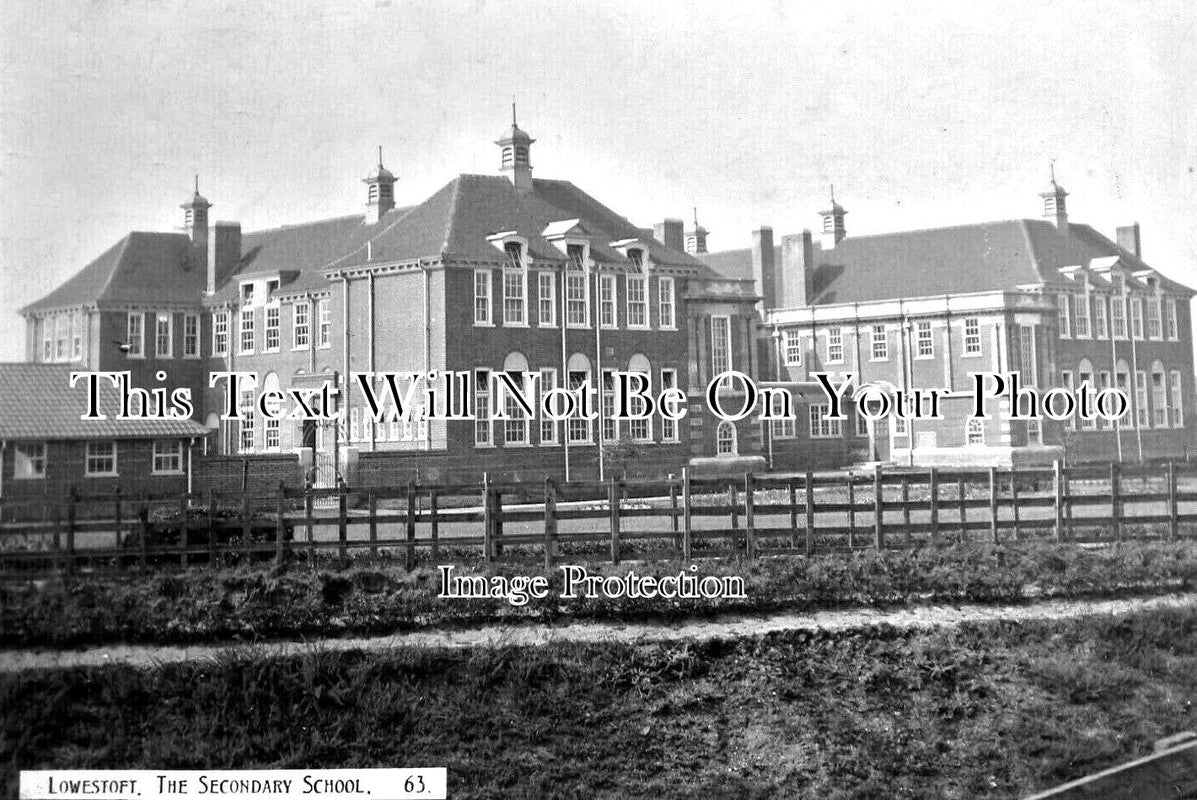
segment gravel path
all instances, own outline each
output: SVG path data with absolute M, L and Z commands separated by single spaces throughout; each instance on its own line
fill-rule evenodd
M 903 629 L 923 629 L 958 625 L 970 622 L 1047 620 L 1096 615 L 1116 615 L 1152 609 L 1197 607 L 1197 592 L 1150 597 L 1101 600 L 1056 600 L 1015 606 L 970 604 L 917 606 L 890 610 L 874 609 L 847 609 L 800 614 L 784 613 L 765 616 L 732 616 L 672 623 L 640 623 L 582 622 L 559 626 L 528 624 L 445 630 L 429 630 L 374 637 L 353 637 L 300 641 L 281 641 L 264 644 L 150 645 L 110 645 L 81 650 L 0 650 L 0 672 L 125 664 L 141 667 L 208 659 L 229 653 L 259 657 L 285 656 L 311 651 L 383 650 L 402 647 L 459 648 L 486 646 L 535 646 L 558 642 L 609 642 L 643 643 L 688 639 L 700 641 L 721 638 L 754 636 L 777 631 L 810 630 L 847 630 L 883 624 Z

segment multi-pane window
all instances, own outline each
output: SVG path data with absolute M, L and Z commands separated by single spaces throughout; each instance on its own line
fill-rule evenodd
M 43 443 L 16 444 L 14 451 L 14 477 L 20 479 L 39 479 L 46 477 L 47 451 L 47 445 Z
M 1071 370 L 1061 370 L 1061 385 L 1071 393 L 1074 388 L 1074 377 Z M 1075 430 L 1076 424 L 1075 416 L 1069 418 L 1066 424 L 1069 429 Z
M 648 327 L 647 281 L 643 275 L 638 275 L 628 272 L 626 281 L 627 299 L 627 325 L 631 328 L 644 328 Z
M 54 318 L 55 322 L 55 360 L 60 361 L 66 360 L 68 349 L 68 341 L 69 335 L 68 320 L 64 315 L 59 315 Z
M 801 337 L 797 331 L 786 331 L 784 334 L 784 344 L 785 364 L 791 366 L 797 366 L 801 365 Z
M 521 325 L 526 324 L 525 311 L 525 295 L 526 285 L 524 271 L 514 270 L 504 270 L 503 275 L 503 298 L 504 324 L 513 325 Z
M 42 318 L 42 362 L 50 362 L 53 358 L 53 336 L 54 332 L 53 319 L 49 317 Z
M 869 421 L 858 409 L 854 416 L 855 420 L 855 435 L 858 437 L 866 437 L 869 435 L 868 426 Z
M 229 312 L 225 311 L 218 311 L 213 314 L 213 354 L 219 356 L 227 355 L 229 351 Z
M 587 327 L 589 323 L 588 281 L 586 273 L 571 270 L 566 273 L 566 302 L 567 324 L 571 327 Z
M 152 470 L 154 474 L 175 474 L 183 472 L 183 449 L 181 440 L 157 440 L 153 442 L 152 459 Z
M 964 328 L 963 351 L 964 355 L 973 355 L 981 353 L 981 337 L 980 332 L 979 319 L 975 317 L 969 317 L 964 319 Z
M 1024 385 L 1037 386 L 1037 372 L 1035 338 L 1035 327 L 1030 325 L 1019 325 L 1019 359 L 1020 379 Z
M 1087 339 L 1090 335 L 1090 321 L 1088 297 L 1085 293 L 1073 295 L 1074 310 L 1075 336 Z
M 1147 306 L 1147 330 L 1148 338 L 1155 339 L 1160 339 L 1162 335 L 1161 308 L 1161 300 L 1157 296 L 1149 300 Z
M 195 358 L 199 356 L 199 318 L 197 314 L 185 314 L 183 320 L 184 326 L 183 337 L 183 356 L 189 358 Z
M 242 390 L 239 405 L 239 446 L 241 452 L 249 452 L 254 449 L 255 441 L 255 400 L 253 390 Z
M 1062 338 L 1070 338 L 1072 334 L 1071 319 L 1071 307 L 1068 294 L 1060 294 L 1057 296 L 1058 304 L 1058 320 L 1059 336 Z
M 70 316 L 72 344 L 71 351 L 73 360 L 77 360 L 82 358 L 82 326 L 84 321 L 79 314 L 73 312 Z
M 968 420 L 966 424 L 965 438 L 967 446 L 983 446 L 985 443 L 985 433 L 983 420 L 974 418 Z
M 921 358 L 930 358 L 934 356 L 934 344 L 932 328 L 930 321 L 920 321 L 916 323 L 916 357 Z
M 812 404 L 809 408 L 809 434 L 811 438 L 830 438 L 842 436 L 841 420 L 829 419 L 829 406 L 825 404 Z
M 241 284 L 241 304 L 246 306 L 255 304 L 255 297 L 254 284 L 251 282 Z
M 504 398 L 504 411 L 506 418 L 504 422 L 504 444 L 522 445 L 529 443 L 529 421 L 515 394 L 508 387 L 503 386 L 501 390 Z M 523 375 L 518 372 L 508 373 L 508 377 L 518 385 L 523 381 Z
M 490 404 L 490 374 L 488 370 L 475 370 L 475 446 L 488 446 L 493 443 Z
M 115 442 L 87 442 L 85 453 L 85 476 L 110 476 L 116 474 L 117 466 L 116 462 L 117 454 Z
M 1110 300 L 1110 313 L 1112 334 L 1113 338 L 1123 339 L 1127 338 L 1126 312 L 1126 303 L 1125 298 L 1121 295 L 1113 295 Z
M 732 369 L 731 354 L 731 341 L 730 318 L 726 316 L 713 316 L 711 320 L 711 344 L 712 366 L 712 378 Z M 730 381 L 725 380 L 725 386 L 730 386 Z
M 557 444 L 557 437 L 558 423 L 542 415 L 540 422 L 540 443 L 545 444 Z M 540 384 L 542 396 L 556 388 L 556 370 L 547 368 L 540 371 L 541 377 Z
M 676 420 L 667 419 L 662 416 L 661 427 L 661 436 L 663 441 L 669 442 L 678 441 L 678 425 Z M 663 369 L 660 374 L 661 376 L 661 390 L 676 388 L 677 384 L 677 374 L 675 369 Z
M 604 328 L 616 328 L 616 281 L 614 275 L 599 275 L 599 317 L 600 326 Z
M 538 324 L 543 327 L 556 326 L 556 277 L 555 273 L 543 271 L 538 273 Z
M 158 313 L 156 317 L 155 332 L 155 356 L 159 358 L 172 358 L 173 315 L 169 313 Z
M 673 277 L 659 277 L 658 282 L 659 327 L 663 329 L 672 329 L 676 327 L 675 308 L 675 285 Z
M 280 309 L 278 305 L 267 306 L 264 313 L 265 319 L 265 351 L 277 351 L 280 347 Z
M 1137 412 L 1137 417 L 1140 428 L 1150 427 L 1150 417 L 1148 405 L 1148 379 L 1145 371 L 1140 370 L 1135 372 L 1135 389 Z
M 1134 339 L 1139 340 L 1143 340 L 1143 303 L 1142 298 L 1131 298 L 1130 311 L 1131 332 Z
M 141 357 L 144 353 L 144 315 L 139 312 L 131 312 L 128 314 L 126 343 L 128 348 L 127 355 L 130 357 Z
M 638 442 L 647 442 L 652 440 L 651 414 L 643 419 L 633 419 L 629 421 L 629 437 Z M 634 396 L 630 399 L 629 410 L 633 414 L 639 414 L 645 411 L 645 400 L 638 396 Z M 644 379 L 651 382 L 651 375 L 645 374 Z M 648 389 L 651 393 L 651 384 Z
M 716 449 L 717 455 L 733 455 L 737 454 L 736 432 L 734 425 L 728 421 L 721 421 L 718 426 L 716 432 Z
M 474 325 L 491 325 L 491 272 L 487 270 L 475 270 L 474 275 Z
M 888 335 L 884 325 L 874 325 L 872 328 L 872 341 L 871 354 L 872 360 L 888 360 Z
M 266 418 L 264 425 L 264 447 L 268 450 L 279 450 L 281 442 L 280 438 L 281 422 L 279 419 Z
M 331 307 L 329 299 L 325 298 L 317 302 L 319 330 L 318 345 L 320 348 L 331 347 Z
M 1154 427 L 1167 427 L 1169 422 L 1168 407 L 1168 393 L 1169 389 L 1166 375 L 1162 366 L 1157 366 L 1152 369 L 1151 378 L 1152 413 Z
M 828 328 L 827 337 L 826 359 L 828 363 L 843 363 L 843 340 L 842 329 L 838 327 Z
M 1178 370 L 1172 370 L 1170 373 L 1170 382 L 1172 426 L 1177 428 L 1184 427 L 1183 410 L 1182 373 Z
M 1164 322 L 1165 334 L 1168 340 L 1174 341 L 1178 339 L 1178 328 L 1177 305 L 1175 299 L 1169 298 L 1164 301 L 1163 311 L 1164 313 Z
M 293 306 L 293 349 L 307 349 L 310 344 L 310 304 L 306 301 L 297 301 Z
M 1092 366 L 1088 359 L 1083 359 L 1077 373 L 1077 390 L 1082 394 L 1088 396 L 1090 406 L 1092 406 L 1094 399 L 1094 392 Z M 1081 417 L 1081 428 L 1090 430 L 1096 428 L 1096 417 L 1087 418 Z
M 568 420 L 567 431 L 568 441 L 572 443 L 589 443 L 591 439 L 591 420 L 581 416 L 580 402 L 574 415 Z M 588 381 L 589 373 L 583 370 L 573 370 L 568 373 L 567 380 L 567 389 L 575 393 Z
M 1107 321 L 1107 309 L 1105 296 L 1095 295 L 1093 298 L 1093 312 L 1094 336 L 1099 339 L 1106 339 L 1109 335 Z
M 254 312 L 252 308 L 246 308 L 241 310 L 240 315 L 240 353 L 253 353 L 255 338 L 254 331 Z
M 618 422 L 613 418 L 615 409 L 615 388 L 613 371 L 604 370 L 602 374 L 601 413 L 601 437 L 603 441 L 612 441 L 618 438 Z
M 793 414 L 793 403 L 792 398 L 789 394 L 776 393 L 770 396 L 770 412 L 778 417 L 771 421 L 771 434 L 774 439 L 784 439 L 795 438 L 797 434 L 796 427 L 796 420 Z
M 1100 371 L 1098 375 L 1098 390 L 1101 391 L 1111 387 L 1111 375 L 1109 371 Z M 1102 428 L 1108 427 L 1111 423 L 1099 417 L 1097 420 L 1097 427 Z

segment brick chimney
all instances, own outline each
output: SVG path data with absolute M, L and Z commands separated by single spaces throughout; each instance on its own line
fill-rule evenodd
M 684 251 L 685 247 L 684 236 L 684 224 L 682 220 L 674 218 L 668 218 L 654 225 L 654 237 L 667 247 L 677 251 Z
M 207 277 L 207 295 L 213 295 L 217 289 L 235 270 L 241 258 L 241 226 L 239 222 L 218 221 L 214 225 L 208 240 Z
M 762 318 L 767 310 L 778 307 L 779 276 L 776 269 L 773 230 L 768 226 L 762 226 L 753 232 L 752 265 L 756 288 L 762 299 L 757 305 L 758 313 Z
M 1136 222 L 1128 226 L 1121 226 L 1116 229 L 1116 234 L 1117 244 L 1123 249 L 1128 251 L 1137 258 L 1141 259 L 1140 223 Z
M 782 239 L 782 257 L 781 274 L 783 286 L 779 294 L 781 307 L 797 307 L 810 305 L 813 295 L 813 277 L 815 269 L 813 239 L 810 229 L 805 229 L 800 235 L 785 235 Z

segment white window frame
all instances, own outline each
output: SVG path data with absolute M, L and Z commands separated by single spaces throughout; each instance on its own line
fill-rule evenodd
M 1168 370 L 1162 367 L 1159 372 L 1152 371 L 1149 378 L 1149 388 L 1151 395 L 1153 428 L 1165 428 L 1169 427 L 1171 420 L 1168 401 L 1169 397 L 1169 385 Z M 1160 378 L 1157 386 L 1156 376 Z
M 1125 297 L 1120 294 L 1110 296 L 1110 322 L 1111 338 L 1119 340 L 1124 340 L 1128 338 L 1128 311 Z
M 1177 341 L 1179 337 L 1178 307 L 1175 298 L 1170 297 L 1165 299 L 1164 304 L 1164 322 L 1165 336 L 1168 341 Z
M 578 411 L 566 421 L 566 436 L 569 444 L 592 444 L 594 435 L 593 426 L 594 420 L 586 418 L 580 416 L 580 403 Z M 566 372 L 566 387 L 571 391 L 576 391 L 582 384 L 574 385 L 574 375 L 581 375 L 583 380 L 589 380 L 592 376 L 590 371 L 575 370 Z M 584 431 L 584 436 L 575 435 L 577 431 Z
M 829 364 L 840 364 L 844 361 L 843 338 L 842 327 L 829 327 L 826 332 L 826 362 Z
M 1108 323 L 1106 298 L 1102 295 L 1095 295 L 1092 297 L 1093 303 L 1093 332 L 1094 338 L 1103 340 L 1109 338 L 1109 327 Z
M 1157 341 L 1164 339 L 1163 306 L 1162 301 L 1160 297 L 1156 296 L 1148 299 L 1146 310 L 1147 314 L 1146 331 L 1148 339 Z
M 664 442 L 680 442 L 679 423 L 677 420 L 672 420 L 662 417 L 661 426 L 661 440 Z M 677 387 L 677 369 L 660 369 L 661 390 Z
M 675 283 L 673 277 L 661 276 L 658 280 L 658 300 L 659 328 L 663 330 L 677 330 Z
M 281 309 L 278 302 L 274 302 L 265 306 L 263 312 L 264 326 L 263 353 L 276 353 L 281 351 Z
M 1061 293 L 1057 295 L 1058 307 L 1058 332 L 1059 338 L 1065 339 L 1072 338 L 1072 327 L 1071 322 L 1072 306 L 1072 302 L 1068 293 Z
M 567 268 L 565 282 L 566 304 L 566 323 L 568 328 L 577 329 L 588 329 L 590 325 L 590 283 L 588 271 Z M 573 311 L 577 308 L 579 303 L 584 316 L 581 322 L 575 321 Z M 582 290 L 580 299 L 573 297 L 573 292 L 579 284 Z
M 1019 361 L 1020 379 L 1023 384 L 1029 386 L 1038 386 L 1037 378 L 1038 358 L 1036 336 L 1036 326 L 1023 324 L 1019 328 Z
M 87 318 L 79 312 L 70 312 L 70 319 L 71 343 L 71 360 L 74 361 L 82 360 L 83 356 L 82 349 L 82 328 Z
M 281 420 L 275 418 L 265 417 L 263 429 L 263 439 L 264 449 L 268 451 L 279 451 L 281 448 Z
M 539 427 L 539 441 L 542 446 L 554 446 L 559 444 L 559 430 L 560 422 L 541 417 Z M 557 387 L 557 370 L 553 368 L 541 368 L 540 391 L 542 397 Z
M 618 329 L 617 283 L 615 274 L 600 274 L 598 278 L 599 288 L 599 299 L 598 322 L 601 329 Z
M 127 358 L 134 359 L 144 359 L 144 312 L 129 312 L 127 316 L 127 329 L 126 344 L 128 345 Z
M 512 269 L 505 268 L 502 272 L 502 288 L 503 326 L 508 327 L 528 327 L 527 304 L 527 274 L 525 270 L 516 268 Z M 513 286 L 517 291 L 511 292 Z
M 1073 372 L 1070 370 L 1061 370 L 1061 385 L 1071 393 L 1072 393 L 1075 387 Z M 1070 430 L 1076 430 L 1076 418 L 1075 413 L 1066 421 L 1066 427 Z
M 186 313 L 183 316 L 183 357 L 187 359 L 198 359 L 200 355 L 200 319 L 198 314 Z
M 915 322 L 916 330 L 915 359 L 933 359 L 935 356 L 934 339 L 934 332 L 931 322 L 923 320 Z
M 48 363 L 53 361 L 54 351 L 54 317 L 47 316 L 41 319 L 42 331 L 42 362 Z M 132 327 L 127 325 L 127 332 L 129 327 Z M 129 337 L 127 333 L 126 341 Z
M 239 346 L 238 355 L 253 354 L 256 343 L 255 314 L 253 307 L 246 307 L 239 310 L 238 342 Z M 245 346 L 248 338 L 249 348 Z
M 829 419 L 830 407 L 826 404 L 812 403 L 809 407 L 809 436 L 813 439 L 819 439 L 842 438 L 842 427 L 841 420 Z
M 256 445 L 256 413 L 253 390 L 243 390 L 239 399 L 238 442 L 238 451 L 244 453 L 254 452 Z
M 329 298 L 322 298 L 317 301 L 318 323 L 318 330 L 317 349 L 331 348 L 331 302 Z
M 1073 308 L 1074 312 L 1073 331 L 1075 338 L 1082 339 L 1087 339 L 1091 338 L 1090 316 L 1088 296 L 1085 292 L 1073 294 Z
M 710 336 L 711 364 L 712 369 L 711 380 L 722 373 L 733 370 L 732 343 L 733 343 L 731 317 L 727 315 L 714 315 L 711 317 Z M 720 389 L 729 389 L 732 385 L 729 377 L 721 382 Z M 720 343 L 717 331 L 722 327 L 726 334 L 726 340 Z M 721 361 L 726 362 L 721 365 Z
M 801 366 L 802 360 L 802 340 L 799 332 L 792 330 L 783 331 L 783 336 L 784 362 L 786 366 Z
M 488 269 L 475 269 L 472 276 L 473 296 L 473 311 L 474 327 L 489 327 L 493 325 L 493 284 L 492 271 Z
M 648 281 L 645 275 L 630 271 L 625 274 L 625 313 L 626 325 L 628 329 L 639 330 L 646 330 L 650 328 L 648 293 Z M 633 286 L 637 287 L 640 296 L 639 300 L 633 300 Z M 636 322 L 637 315 L 642 316 L 642 321 Z
M 113 477 L 118 475 L 118 447 L 115 441 L 109 440 L 107 441 L 87 441 L 85 447 L 84 472 L 85 477 Z M 106 461 L 111 458 L 111 465 L 109 469 L 93 469 L 93 462 Z M 110 449 L 110 454 L 95 451 L 102 446 Z
M 889 361 L 889 337 L 887 327 L 883 324 L 871 325 L 870 354 L 870 361 Z
M 155 324 L 154 340 L 155 346 L 155 351 L 154 355 L 156 359 L 173 359 L 173 312 L 157 312 L 154 314 Z M 163 335 L 162 326 L 163 321 L 166 325 L 165 332 L 165 350 L 162 346 Z
M 17 443 L 14 447 L 14 466 L 13 479 L 20 480 L 37 480 L 46 478 L 48 459 L 48 445 L 44 442 L 31 442 L 29 443 Z
M 183 448 L 181 440 L 175 439 L 154 440 L 152 444 L 152 475 L 180 475 L 184 473 Z M 169 450 L 163 447 L 167 445 L 171 446 Z
M 228 310 L 220 310 L 213 313 L 212 352 L 214 356 L 225 356 L 229 355 L 230 337 L 230 315 Z
M 716 456 L 734 457 L 738 455 L 738 435 L 734 423 L 726 420 L 721 420 L 716 427 L 715 437 L 716 439 Z M 730 450 L 723 450 L 725 442 L 730 443 Z M 729 433 L 729 436 L 724 436 L 725 431 Z
M 1147 372 L 1143 370 L 1138 370 L 1134 372 L 1135 382 L 1136 417 L 1139 429 L 1146 429 L 1151 427 L 1151 417 L 1149 405 L 1149 385 Z
M 556 283 L 556 273 L 549 271 L 538 271 L 538 327 L 556 327 L 557 323 L 556 316 L 556 304 L 557 300 Z
M 493 422 L 491 418 L 491 407 L 492 399 L 490 371 L 485 369 L 477 369 L 473 371 L 474 385 L 474 447 L 479 448 L 489 448 L 494 447 Z
M 62 362 L 70 360 L 70 336 L 71 336 L 69 315 L 64 314 L 59 314 L 55 316 L 55 361 Z
M 292 304 L 292 337 L 293 341 L 292 350 L 297 351 L 307 351 L 311 345 L 311 326 L 312 318 L 310 300 L 298 300 Z
M 1144 316 L 1143 301 L 1141 297 L 1132 297 L 1130 304 L 1130 320 L 1131 334 L 1134 340 L 1141 341 L 1144 339 Z
M 1183 376 L 1181 370 L 1172 369 L 1169 373 L 1170 404 L 1171 424 L 1172 428 L 1184 428 Z

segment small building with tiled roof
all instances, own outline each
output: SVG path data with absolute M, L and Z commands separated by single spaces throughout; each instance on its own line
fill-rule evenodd
M 27 502 L 44 498 L 58 503 L 72 488 L 82 494 L 109 494 L 119 485 L 123 491 L 159 493 L 188 491 L 196 447 L 201 448 L 208 429 L 189 418 L 157 417 L 120 419 L 122 395 L 109 380 L 100 380 L 96 387 L 96 408 L 103 418 L 89 419 L 89 391 L 85 379 L 72 386 L 71 375 L 75 370 L 69 365 L 34 363 L 0 363 L 0 506 Z
M 869 235 L 848 235 L 844 207 L 833 200 L 817 237 L 806 231 L 774 241 L 771 227 L 754 231 L 754 247 L 702 255 L 709 268 L 724 276 L 755 280 L 761 297 L 761 364 L 782 381 L 806 381 L 817 371 L 879 385 L 895 398 L 916 388 L 946 391 L 943 420 L 900 419 L 893 413 L 884 423 L 835 426 L 836 436 L 853 440 L 855 460 L 889 459 L 901 464 L 1010 465 L 1066 459 L 1140 459 L 1186 456 L 1192 443 L 1194 389 L 1190 289 L 1149 267 L 1141 257 L 1139 224 L 1118 229 L 1115 240 L 1067 217 L 1066 194 L 1053 177 L 1043 199 L 1043 217 Z M 971 419 L 975 372 L 1018 373 L 1022 385 L 1093 401 L 1103 389 L 1121 389 L 1129 405 L 1126 416 L 1115 422 L 1074 415 L 1070 420 L 1012 420 L 1009 400 L 992 400 L 990 420 Z M 771 447 L 794 461 L 806 458 L 806 434 L 826 433 L 828 425 L 816 407 L 798 426 L 772 428 Z M 1063 412 L 1067 401 L 1057 398 L 1055 407 Z M 1024 413 L 1032 400 L 1023 395 Z
M 243 455 L 297 453 L 308 476 L 325 485 L 340 477 L 352 483 L 481 477 L 481 472 L 534 481 L 549 473 L 578 478 L 608 474 L 602 442 L 635 440 L 638 469 L 676 472 L 694 459 L 757 457 L 763 442 L 754 423 L 714 425 L 701 395 L 714 369 L 756 370 L 755 288 L 752 279 L 721 276 L 686 249 L 680 222 L 670 219 L 653 229 L 638 227 L 569 181 L 532 178 L 532 137 L 513 123 L 499 139 L 499 175 L 460 175 L 420 202 L 396 205 L 397 176 L 381 162 L 366 178 L 366 213 L 243 233 L 238 223 L 207 221 L 211 204 L 198 191 L 183 205 L 185 233 L 132 234 L 49 295 L 26 308 L 29 360 L 130 371 L 137 386 L 154 386 L 163 370 L 168 385 L 187 387 L 196 398 L 196 418 L 214 432 L 218 452 Z M 352 372 L 458 373 L 469 377 L 468 400 L 485 415 L 504 410 L 489 383 L 498 372 L 531 372 L 541 376 L 537 397 L 554 387 L 604 384 L 598 419 L 555 423 L 524 419 L 420 422 L 373 418 Z M 248 409 L 239 421 L 222 420 L 224 385 L 208 387 L 213 371 L 255 372 L 257 390 L 301 390 L 332 382 L 340 391 L 338 424 L 273 419 Z M 611 373 L 631 368 L 651 376 L 653 391 L 675 385 L 689 396 L 692 409 L 683 422 L 612 420 Z

